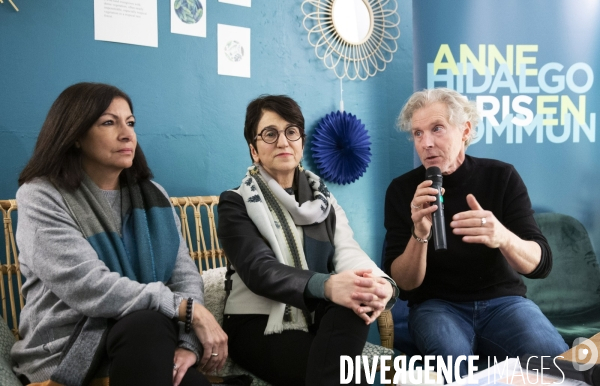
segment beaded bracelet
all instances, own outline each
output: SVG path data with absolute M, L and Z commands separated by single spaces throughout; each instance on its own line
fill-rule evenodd
M 191 297 L 187 299 L 186 313 L 185 320 L 185 332 L 188 333 L 191 331 L 192 314 L 193 306 L 193 297 L 192 299 Z

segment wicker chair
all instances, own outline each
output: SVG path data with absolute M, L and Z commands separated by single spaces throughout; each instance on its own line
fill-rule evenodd
M 215 209 L 218 204 L 218 196 L 197 196 L 195 197 L 171 197 L 172 204 L 178 209 L 182 224 L 182 234 L 188 245 L 191 257 L 195 260 L 201 272 L 206 269 L 215 268 L 226 266 L 226 257 L 218 242 L 215 215 Z M 391 311 L 384 311 L 378 319 L 378 324 L 381 340 L 381 345 L 386 348 L 393 349 L 394 333 L 394 326 Z M 195 238 L 192 240 L 188 217 L 191 211 L 194 217 Z M 206 244 L 206 234 L 209 234 L 209 245 Z M 202 224 L 202 219 L 205 219 L 206 224 Z
M 200 274 L 214 268 L 227 267 L 227 259 L 223 250 L 219 244 L 215 215 L 215 210 L 220 198 L 216 196 L 196 196 L 194 197 L 171 197 L 171 202 L 176 209 L 181 220 L 181 232 Z M 15 338 L 19 340 L 19 315 L 25 303 L 21 289 L 23 283 L 15 240 L 13 223 L 16 218 L 17 200 L 0 200 L 0 208 L 4 225 L 4 232 L 5 254 L 0 249 L 0 294 L 2 298 L 2 316 L 10 328 Z M 378 320 L 382 346 L 393 350 L 394 338 L 394 325 L 390 311 L 384 311 Z M 233 374 L 238 374 L 244 369 L 229 367 Z M 253 384 L 266 385 L 263 381 L 256 379 Z M 388 377 L 393 378 L 394 374 L 393 370 L 387 373 Z M 392 359 L 386 364 L 393 369 Z M 229 363 L 226 367 L 235 365 Z M 217 377 L 213 381 L 220 381 Z
M 171 202 L 177 210 L 181 220 L 181 230 L 184 239 L 187 243 L 190 255 L 197 265 L 200 273 L 212 268 L 226 267 L 227 261 L 223 250 L 219 244 L 215 216 L 215 211 L 219 198 L 216 196 L 197 196 L 193 197 L 171 197 Z M 191 213 L 193 216 L 193 234 L 190 228 L 191 221 L 189 217 Z M 207 246 L 206 241 L 207 237 L 209 242 Z
M 196 263 L 201 273 L 209 268 L 226 267 L 226 258 L 223 250 L 219 244 L 215 216 L 215 212 L 218 201 L 218 196 L 195 196 L 191 197 L 172 197 L 171 201 L 180 214 L 183 238 L 187 242 L 191 257 Z M 16 217 L 17 205 L 16 200 L 0 200 L 0 206 L 4 227 L 4 236 L 5 252 L 0 251 L 0 293 L 2 301 L 2 316 L 12 329 L 14 335 L 18 338 L 18 317 L 24 305 L 24 299 L 21 292 L 22 282 L 14 233 L 13 222 Z M 384 311 L 378 319 L 378 323 L 382 346 L 393 349 L 393 321 L 390 311 Z M 193 214 L 193 224 L 189 218 Z
M 188 246 L 191 258 L 195 261 L 200 273 L 215 268 L 227 267 L 227 260 L 218 240 L 215 213 L 219 198 L 215 196 L 192 196 L 188 197 L 171 197 L 171 201 L 180 216 L 182 235 Z M 16 218 L 17 204 L 16 200 L 0 200 L 4 229 L 5 252 L 0 251 L 0 294 L 2 298 L 2 317 L 11 329 L 15 337 L 19 340 L 18 329 L 19 314 L 24 305 L 24 299 L 21 291 L 23 279 L 21 275 L 19 264 L 13 224 Z M 393 323 L 390 311 L 384 311 L 379 318 L 378 323 L 382 346 L 389 349 L 393 349 Z
M 16 338 L 18 339 L 18 317 L 24 305 L 24 299 L 21 292 L 22 280 L 18 258 L 13 228 L 13 223 L 12 219 L 16 217 L 17 204 L 15 200 L 0 200 L 0 209 L 2 213 L 4 228 L 4 239 L 5 243 L 4 256 L 0 250 L 0 289 L 0 293 L 2 300 L 2 316 L 4 320 L 8 324 Z M 10 320 L 8 317 L 10 311 Z

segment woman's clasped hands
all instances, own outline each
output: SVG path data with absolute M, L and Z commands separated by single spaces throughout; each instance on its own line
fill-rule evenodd
M 372 276 L 372 269 L 363 269 L 361 270 L 348 270 L 331 276 L 325 283 L 325 296 L 331 301 L 335 303 L 351 309 L 368 325 L 377 319 L 390 299 L 393 295 L 394 291 L 389 281 L 381 277 Z

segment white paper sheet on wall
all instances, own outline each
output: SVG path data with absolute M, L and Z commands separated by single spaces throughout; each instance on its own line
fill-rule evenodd
M 218 24 L 218 74 L 250 78 L 250 28 L 241 27 Z
M 94 20 L 95 40 L 99 40 L 155 47 L 158 47 L 157 6 L 157 0 L 94 0 Z
M 251 0 L 219 0 L 219 2 L 226 3 L 243 6 L 250 7 L 251 7 Z
M 206 0 L 171 0 L 171 33 L 175 33 L 200 37 L 206 37 L 206 21 L 207 17 Z

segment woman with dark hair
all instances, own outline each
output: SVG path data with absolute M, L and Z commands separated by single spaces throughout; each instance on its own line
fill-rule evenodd
M 353 358 L 361 353 L 367 338 L 370 323 L 374 321 L 385 307 L 393 304 L 396 286 L 361 249 L 355 240 L 344 212 L 318 176 L 300 166 L 304 145 L 304 118 L 297 102 L 286 96 L 261 96 L 247 106 L 244 134 L 254 163 L 243 178 L 239 188 L 221 193 L 219 205 L 219 238 L 232 266 L 228 272 L 230 291 L 225 307 L 224 328 L 229 337 L 229 350 L 234 361 L 261 378 L 275 385 L 334 385 L 340 383 L 340 355 L 347 355 Z
M 19 177 L 17 238 L 21 270 L 26 279 L 22 290 L 27 302 L 21 313 L 19 331 L 22 338 L 12 349 L 15 370 L 26 383 L 49 385 L 104 385 L 110 380 L 110 385 L 210 385 L 204 375 L 191 366 L 199 362 L 201 370 L 207 372 L 222 368 L 227 356 L 227 337 L 209 311 L 203 307 L 203 282 L 180 235 L 178 218 L 163 188 L 149 179 L 152 175 L 134 132 L 135 119 L 130 98 L 114 86 L 95 83 L 78 83 L 64 90 L 53 104 L 43 125 L 32 157 Z

